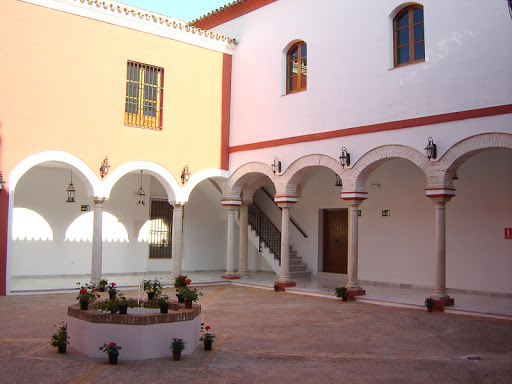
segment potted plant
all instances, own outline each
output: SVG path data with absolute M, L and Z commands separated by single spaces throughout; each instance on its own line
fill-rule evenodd
M 122 347 L 117 345 L 115 342 L 111 342 L 108 344 L 104 343 L 104 345 L 98 349 L 101 350 L 108 354 L 109 360 L 109 364 L 117 364 L 118 357 L 119 355 L 119 350 L 123 348 Z
M 51 345 L 58 348 L 58 353 L 66 353 L 66 348 L 69 343 L 68 338 L 69 340 L 69 336 L 67 336 L 67 323 L 64 323 L 64 321 L 61 321 L 58 325 L 54 326 L 56 327 L 56 331 L 57 332 L 52 335 L 52 341 Z
M 185 285 L 186 286 L 180 287 L 177 290 L 178 294 L 182 295 L 184 300 L 185 306 L 185 308 L 192 308 L 192 302 L 198 301 L 199 296 L 203 294 L 196 288 L 189 288 L 189 287 Z
M 111 299 L 115 298 L 118 291 L 117 288 L 116 283 L 112 282 L 113 283 L 108 284 L 108 291 L 110 299 Z
M 105 312 L 109 312 L 113 314 L 118 312 L 119 310 L 119 304 L 118 299 L 114 298 L 112 299 L 106 300 L 100 304 L 100 309 Z
M 166 295 L 161 295 L 157 300 L 157 302 L 160 306 L 160 313 L 165 314 L 163 313 L 168 313 L 169 305 L 169 297 Z
M 106 279 L 101 279 L 99 283 L 98 284 L 98 289 L 100 292 L 104 292 L 106 291 L 106 287 L 108 283 L 108 280 Z
M 348 299 L 348 291 L 346 287 L 339 287 L 335 288 L 335 293 L 337 297 L 342 299 L 342 301 L 347 301 Z
M 160 280 L 155 277 L 155 279 L 151 280 L 152 279 L 144 280 L 143 283 L 144 291 L 146 291 L 148 295 L 148 299 L 151 300 L 158 298 L 160 296 L 162 289 L 162 284 Z
M 129 299 L 125 297 L 121 292 L 117 296 L 117 300 L 119 308 L 119 314 L 127 314 L 127 311 L 128 307 L 133 308 L 138 306 L 137 300 L 129 298 Z
M 273 287 L 274 287 L 274 291 L 277 292 L 279 291 L 279 286 L 276 282 Z
M 171 351 L 172 349 L 173 356 L 173 360 L 178 362 L 181 358 L 181 353 L 185 348 L 186 341 L 185 343 L 182 338 L 173 338 L 170 347 Z
M 431 297 L 429 297 L 425 299 L 425 305 L 427 308 L 428 312 L 432 312 L 433 311 L 434 301 Z
M 187 275 L 179 275 L 179 276 L 175 278 L 175 287 L 178 288 L 183 286 L 188 285 L 191 283 L 191 280 L 187 278 Z
M 100 297 L 100 295 L 95 293 L 94 290 L 95 287 L 94 284 L 90 284 L 86 283 L 85 285 L 81 285 L 80 281 L 77 284 L 79 292 L 79 293 L 76 298 L 80 303 L 80 306 L 81 310 L 87 310 L 88 308 L 89 302 L 93 301 Z
M 204 342 L 204 350 L 211 350 L 212 348 L 212 344 L 216 336 L 210 332 L 211 327 L 209 326 L 204 326 L 204 323 L 201 323 L 201 336 L 199 340 Z

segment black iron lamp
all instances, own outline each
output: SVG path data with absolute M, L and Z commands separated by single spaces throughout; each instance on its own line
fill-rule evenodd
M 453 176 L 452 179 L 453 180 L 459 180 L 459 178 L 456 171 L 455 171 Z
M 344 169 L 345 166 L 350 166 L 350 155 L 345 147 L 342 147 L 341 152 L 342 150 L 340 157 L 339 156 L 340 163 Z
M 188 164 L 183 168 L 181 176 L 182 185 L 185 185 L 188 181 L 190 177 L 190 173 Z
M 3 189 L 4 191 L 4 186 L 6 183 L 6 182 L 3 178 L 3 171 L 0 171 L 0 193 Z
M 281 163 L 276 155 L 275 157 L 274 155 L 273 162 L 271 165 L 273 173 L 276 174 L 276 172 L 279 173 L 281 173 Z
M 107 176 L 110 166 L 108 160 L 108 156 L 106 156 L 102 162 L 100 168 L 100 175 L 102 179 L 103 179 L 106 174 Z
M 145 204 L 145 197 L 146 195 L 143 189 L 143 180 L 142 175 L 143 171 L 141 169 L 141 182 L 140 187 L 137 193 L 137 205 L 140 206 L 144 206 Z
M 73 203 L 76 201 L 75 198 L 76 191 L 72 182 L 72 172 L 71 170 L 70 182 L 66 191 L 67 191 L 67 198 L 66 202 L 69 203 Z
M 335 174 L 336 178 L 335 186 L 338 187 L 343 187 L 343 184 L 341 178 L 338 174 Z
M 427 146 L 425 148 L 426 155 L 429 160 L 432 159 L 434 159 L 434 161 L 437 157 L 437 148 L 435 143 L 434 142 L 432 137 L 429 137 Z

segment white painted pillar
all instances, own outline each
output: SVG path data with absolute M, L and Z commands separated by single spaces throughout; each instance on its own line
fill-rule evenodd
M 348 264 L 347 266 L 348 282 L 346 286 L 349 291 L 355 296 L 365 294 L 365 290 L 359 285 L 358 278 L 358 212 L 359 205 L 366 199 L 366 192 L 341 192 L 341 198 L 349 205 L 348 212 Z
M 172 239 L 172 251 L 171 274 L 171 282 L 178 276 L 182 274 L 182 256 L 183 240 L 182 236 L 183 230 L 183 214 L 184 204 L 180 203 L 174 203 L 173 206 L 173 216 Z
M 235 277 L 234 263 L 235 243 L 235 221 L 236 207 L 230 206 L 228 209 L 228 215 L 227 238 L 227 267 L 225 275 L 227 277 Z
M 240 227 L 239 250 L 239 268 L 237 274 L 239 276 L 249 276 L 248 267 L 248 228 L 249 222 L 248 218 L 249 214 L 248 215 L 249 208 L 248 204 L 242 204 L 240 207 Z
M 441 190 L 427 190 L 427 195 L 435 204 L 435 255 L 436 261 L 434 294 L 431 297 L 436 300 L 441 299 L 447 301 L 453 301 L 446 292 L 446 204 L 454 195 L 455 191 L 451 189 Z M 448 302 L 446 305 L 450 305 Z
M 277 282 L 286 286 L 295 286 L 296 284 L 290 276 L 289 265 L 290 243 L 290 208 L 298 201 L 297 197 L 287 196 L 275 196 L 274 200 L 279 207 L 282 208 L 281 237 L 281 255 L 280 276 Z
M 102 273 L 102 217 L 103 205 L 106 199 L 103 198 L 93 197 L 94 207 L 93 232 L 92 247 L 92 256 L 91 279 L 91 283 L 98 284 L 101 279 Z

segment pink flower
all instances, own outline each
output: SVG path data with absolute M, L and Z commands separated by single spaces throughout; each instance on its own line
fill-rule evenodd
M 191 280 L 190 279 L 186 279 L 186 284 L 190 284 L 191 282 Z
M 101 297 L 98 293 L 97 296 L 99 299 Z
M 116 343 L 112 342 L 110 343 L 109 343 L 107 347 L 116 347 Z
M 79 293 L 82 294 L 87 294 L 87 290 L 85 288 L 81 288 L 83 289 L 80 289 Z
M 112 286 L 116 286 L 116 283 L 111 283 Z
M 212 328 L 209 326 L 207 326 L 205 327 L 206 331 L 208 331 Z

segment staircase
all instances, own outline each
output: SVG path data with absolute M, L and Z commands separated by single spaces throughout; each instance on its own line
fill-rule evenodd
M 258 206 L 253 202 L 249 207 L 249 241 L 258 249 L 260 253 L 272 268 L 276 274 L 280 275 L 280 251 L 281 233 L 273 224 Z M 296 251 L 290 245 L 289 262 L 289 272 L 291 278 L 304 278 L 311 277 L 312 273 L 307 269 L 307 264 L 303 263 L 302 258 L 298 256 Z

